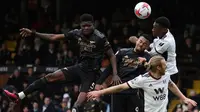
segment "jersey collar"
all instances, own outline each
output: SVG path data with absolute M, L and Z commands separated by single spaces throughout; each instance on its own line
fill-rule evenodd
M 169 33 L 169 28 L 168 31 L 161 37 L 157 37 L 158 39 L 162 39 L 166 38 L 168 33 Z
M 149 73 L 149 77 L 150 75 L 153 79 L 157 80 L 161 79 L 161 77 L 159 78 L 154 77 L 151 73 L 150 71 Z

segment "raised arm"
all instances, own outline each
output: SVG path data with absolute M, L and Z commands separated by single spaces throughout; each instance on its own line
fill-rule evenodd
M 33 36 L 37 36 L 37 37 L 52 41 L 59 40 L 60 39 L 64 39 L 65 37 L 65 35 L 63 34 L 53 34 L 41 33 L 34 31 L 31 30 L 26 28 L 22 28 L 21 30 L 20 28 L 20 35 L 23 37 Z

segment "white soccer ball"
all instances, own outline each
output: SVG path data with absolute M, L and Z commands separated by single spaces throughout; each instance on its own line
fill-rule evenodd
M 141 19 L 145 19 L 149 17 L 151 13 L 151 7 L 148 3 L 144 2 L 140 2 L 137 4 L 136 5 L 134 9 L 134 12 L 137 17 Z

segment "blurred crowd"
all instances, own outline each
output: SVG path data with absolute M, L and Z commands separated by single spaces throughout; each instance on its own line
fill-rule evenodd
M 24 67 L 28 65 L 38 66 L 61 67 L 74 65 L 79 57 L 78 46 L 76 46 L 76 42 L 67 40 L 55 42 L 51 42 L 35 37 L 21 38 L 19 34 L 19 29 L 25 26 L 31 29 L 39 32 L 60 34 L 58 33 L 65 33 L 72 29 L 79 28 L 79 14 L 75 14 L 73 21 L 55 21 L 50 9 L 52 8 L 50 4 L 46 3 L 35 12 L 33 9 L 35 9 L 34 3 L 30 3 L 28 15 L 23 15 L 24 17 L 19 18 L 19 12 L 13 8 L 12 8 L 5 14 L 4 31 L 0 36 L 0 66 L 19 66 Z M 135 47 L 128 40 L 130 36 L 137 36 L 143 33 L 151 34 L 151 29 L 153 21 L 157 16 L 144 20 L 139 20 L 132 14 L 131 10 L 120 11 L 120 9 L 116 9 L 111 18 L 106 18 L 105 16 L 97 17 L 94 22 L 96 28 L 105 34 L 111 44 L 115 53 L 118 49 L 128 47 Z M 21 102 L 21 106 L 22 112 L 71 112 L 71 107 L 76 99 L 79 91 L 79 84 L 66 84 L 63 82 L 49 85 L 46 88 L 29 95 L 27 99 Z M 200 29 L 198 25 L 192 23 L 184 24 L 184 28 L 180 29 L 173 27 L 170 29 L 174 35 L 177 45 L 177 56 L 178 64 L 180 67 L 180 71 L 182 66 L 197 68 L 197 70 L 200 66 L 200 36 L 198 33 Z M 34 73 L 33 68 L 29 67 L 27 73 L 24 73 L 17 69 L 11 73 L 9 79 L 5 88 L 6 88 L 13 92 L 18 92 L 22 90 L 37 79 L 47 74 L 48 73 Z M 0 96 L 0 112 L 14 112 L 14 103 L 10 102 L 2 96 Z M 188 106 L 181 105 L 177 105 L 175 112 L 197 112 L 198 108 L 192 109 Z M 109 102 L 101 102 L 100 107 L 98 104 L 98 109 L 104 112 L 109 112 Z M 94 112 L 96 102 L 89 102 L 93 103 L 85 106 L 87 112 Z M 102 68 L 106 67 L 109 63 L 106 56 L 102 63 Z M 195 98 L 199 95 L 193 94 Z

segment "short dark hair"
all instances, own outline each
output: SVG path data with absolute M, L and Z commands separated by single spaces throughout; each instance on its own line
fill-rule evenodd
M 159 17 L 154 21 L 157 23 L 162 27 L 165 28 L 170 28 L 171 24 L 168 18 L 163 16 Z
M 90 14 L 85 14 L 87 13 L 83 14 L 80 16 L 80 21 L 82 22 L 89 21 L 93 22 L 93 16 Z
M 148 34 L 143 33 L 138 36 L 140 37 L 141 36 L 148 40 L 151 44 L 152 40 L 152 37 Z

